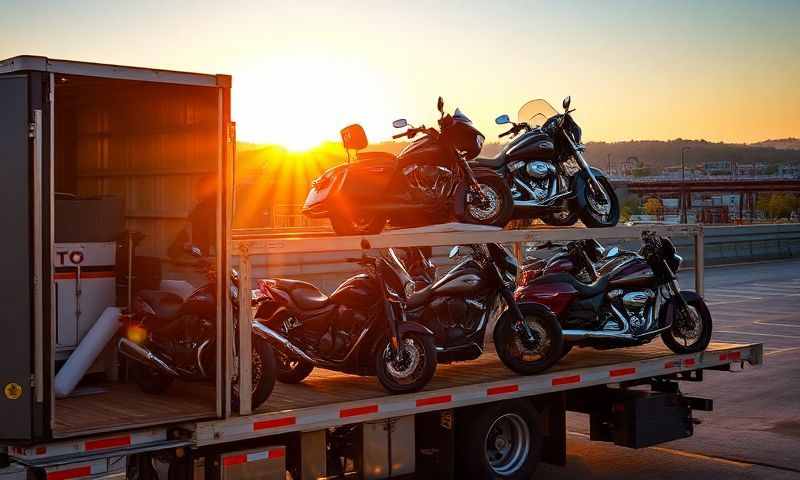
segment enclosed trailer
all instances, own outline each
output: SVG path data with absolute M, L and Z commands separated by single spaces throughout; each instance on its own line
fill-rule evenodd
M 146 394 L 125 380 L 126 372 L 115 351 L 107 332 L 95 338 L 89 333 L 108 307 L 129 308 L 134 291 L 167 280 L 187 288 L 204 283 L 204 276 L 174 252 L 188 242 L 202 242 L 219 273 L 227 270 L 225 228 L 228 222 L 228 171 L 235 142 L 230 114 L 230 77 L 19 56 L 0 62 L 0 143 L 2 147 L 4 231 L 0 241 L 7 256 L 0 277 L 0 298 L 4 307 L 0 333 L 0 379 L 6 392 L 0 399 L 0 418 L 3 441 L 30 441 L 224 415 L 226 368 L 218 368 L 214 384 L 179 384 L 161 398 Z M 55 377 L 88 337 L 91 359 L 73 373 L 69 386 L 55 388 Z M 226 311 L 217 299 L 216 339 L 225 339 Z M 226 366 L 224 341 L 216 341 L 216 364 Z M 189 217 L 204 201 L 205 225 Z M 226 275 L 217 275 L 216 292 L 226 291 Z M 83 383 L 73 391 L 72 384 L 82 379 Z

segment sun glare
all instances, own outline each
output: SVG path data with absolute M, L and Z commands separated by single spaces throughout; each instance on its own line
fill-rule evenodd
M 379 125 L 386 122 L 390 116 L 381 106 L 381 77 L 366 66 L 355 61 L 325 57 L 296 55 L 292 57 L 272 58 L 258 68 L 246 70 L 236 73 L 233 103 L 233 114 L 236 121 L 239 139 L 252 142 L 278 144 L 293 152 L 305 151 L 327 140 L 339 141 L 339 129 L 351 123 L 374 124 Z

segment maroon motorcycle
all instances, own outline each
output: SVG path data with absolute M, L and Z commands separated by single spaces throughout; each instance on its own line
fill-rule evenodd
M 710 342 L 712 330 L 712 320 L 705 302 L 696 292 L 679 289 L 676 272 L 682 261 L 670 239 L 646 231 L 642 233 L 642 246 L 638 253 L 622 251 L 615 247 L 608 252 L 595 240 L 581 240 L 560 245 L 548 242 L 542 248 L 560 247 L 560 251 L 548 260 L 531 261 L 524 266 L 520 285 L 514 294 L 518 304 L 539 310 L 541 315 L 554 315 L 561 325 L 565 344 L 564 355 L 574 346 L 588 346 L 600 349 L 634 346 L 647 343 L 660 335 L 666 345 L 676 353 L 691 353 L 704 350 Z

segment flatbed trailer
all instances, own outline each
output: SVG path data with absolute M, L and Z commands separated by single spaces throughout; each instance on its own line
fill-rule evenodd
M 4 282 L 0 410 L 0 480 L 113 478 L 189 480 L 279 479 L 435 477 L 439 478 L 492 477 L 485 464 L 498 452 L 513 452 L 501 478 L 526 478 L 539 460 L 561 465 L 566 461 L 566 410 L 589 413 L 592 439 L 638 448 L 692 435 L 692 410 L 710 410 L 712 401 L 682 396 L 679 381 L 701 381 L 705 372 L 763 363 L 762 345 L 712 343 L 705 352 L 676 356 L 657 341 L 641 347 L 601 351 L 577 348 L 543 375 L 519 376 L 504 368 L 490 348 L 477 360 L 440 366 L 428 387 L 414 394 L 387 395 L 374 379 L 318 370 L 300 385 L 277 385 L 269 400 L 255 409 L 246 394 L 235 411 L 229 394 L 236 378 L 241 391 L 250 391 L 251 311 L 248 295 L 239 295 L 238 319 L 226 294 L 231 286 L 228 275 L 217 275 L 216 377 L 207 384 L 176 382 L 167 394 L 149 396 L 130 383 L 114 382 L 89 394 L 55 397 L 57 311 L 54 254 L 57 259 L 55 197 L 58 185 L 75 181 L 90 193 L 117 185 L 135 208 L 123 215 L 127 226 L 145 225 L 154 240 L 149 251 L 159 255 L 171 226 L 185 220 L 186 211 L 166 209 L 195 199 L 187 186 L 200 177 L 216 180 L 216 271 L 238 266 L 241 286 L 250 286 L 284 255 L 308 254 L 312 264 L 320 256 L 334 262 L 365 248 L 432 246 L 495 242 L 513 245 L 520 256 L 526 243 L 593 238 L 606 241 L 637 239 L 642 230 L 656 230 L 660 235 L 693 235 L 695 288 L 703 294 L 703 229 L 694 225 L 620 226 L 605 229 L 559 228 L 498 229 L 457 224 L 389 231 L 377 236 L 332 237 L 321 229 L 304 231 L 232 230 L 235 129 L 230 114 L 231 77 L 22 56 L 0 62 L 0 97 L 6 112 L 0 132 L 4 152 L 9 217 L 2 243 L 9 254 L 0 279 Z M 128 247 L 128 298 L 132 294 L 132 249 Z

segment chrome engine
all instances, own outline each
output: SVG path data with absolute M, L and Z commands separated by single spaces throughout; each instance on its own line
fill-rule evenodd
M 426 197 L 433 199 L 443 198 L 449 195 L 453 187 L 453 174 L 451 170 L 443 166 L 429 165 L 419 165 L 415 164 L 407 166 L 403 169 L 403 173 L 408 182 L 409 186 Z
M 628 292 L 622 296 L 622 303 L 627 313 L 630 325 L 630 329 L 634 332 L 638 333 L 649 327 L 652 316 L 656 294 L 651 290 Z
M 553 165 L 547 162 L 539 161 L 533 161 L 526 163 L 520 162 L 511 170 L 521 170 L 521 172 L 514 176 L 514 184 L 511 189 L 514 200 L 530 199 L 538 203 L 547 200 L 552 194 L 554 183 L 556 179 L 556 171 Z

